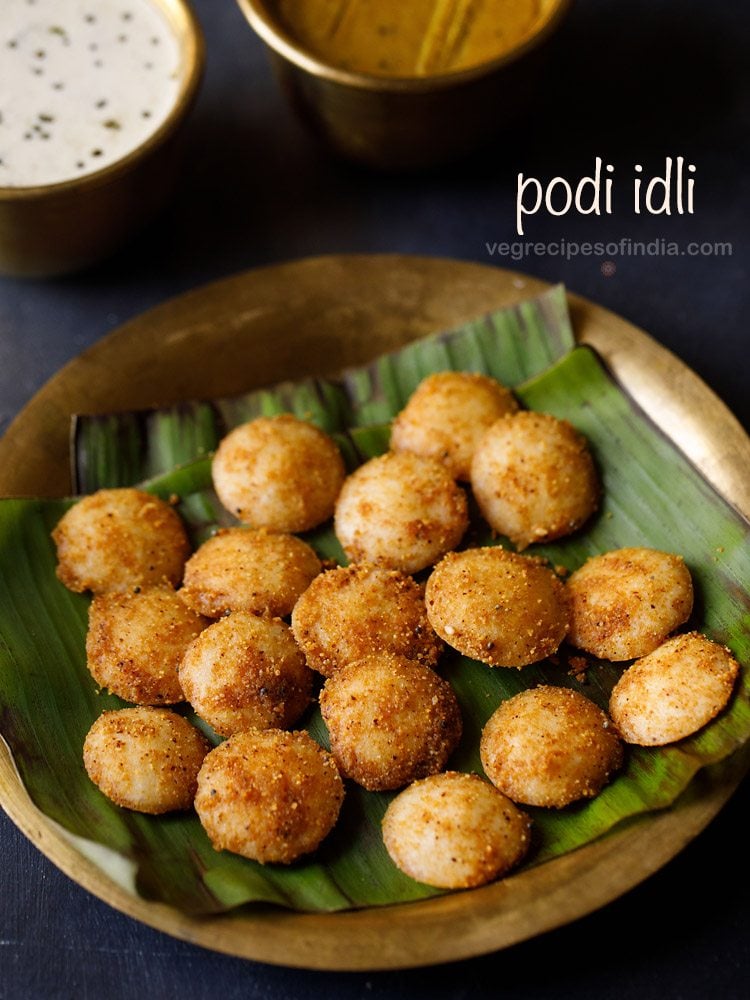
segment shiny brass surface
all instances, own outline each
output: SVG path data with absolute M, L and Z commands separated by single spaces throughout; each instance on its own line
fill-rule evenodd
M 179 144 L 181 128 L 196 96 L 204 66 L 204 45 L 202 31 L 188 3 L 183 0 L 155 0 L 167 17 L 177 36 L 183 55 L 182 81 L 175 105 L 161 126 L 129 154 L 101 170 L 59 183 L 35 187 L 0 187 L 0 272 L 11 275 L 45 277 L 77 270 L 107 255 L 151 217 L 167 198 L 173 187 L 180 158 Z
M 255 270 L 203 287 L 145 313 L 113 333 L 65 367 L 29 403 L 0 442 L 0 493 L 58 495 L 68 491 L 68 430 L 70 413 L 146 406 L 194 397 L 213 397 L 308 374 L 322 374 L 365 361 L 420 336 L 534 295 L 549 286 L 536 279 L 491 267 L 433 258 L 352 255 L 317 258 Z M 33 807 L 0 740 L 0 802 L 19 828 L 59 867 L 79 884 L 125 913 L 177 937 L 223 952 L 272 963 L 320 969 L 386 969 L 444 962 L 500 949 L 587 914 L 627 891 L 677 854 L 717 813 L 750 765 L 745 751 L 694 783 L 672 808 L 646 817 L 577 851 L 484 888 L 411 904 L 329 915 L 302 914 L 252 906 L 220 918 L 196 919 L 138 897 L 101 871 L 68 835 Z M 596 347 L 623 386 L 730 503 L 746 516 L 750 515 L 750 440 L 725 406 L 682 362 L 625 320 L 573 294 L 569 297 L 577 338 Z
M 535 88 L 546 46 L 568 12 L 572 0 L 549 0 L 555 8 L 538 31 L 507 54 L 465 70 L 419 77 L 387 77 L 349 71 L 327 64 L 303 49 L 280 24 L 272 0 L 237 0 L 249 23 L 269 47 L 279 80 L 294 107 L 313 129 L 343 155 L 375 167 L 392 170 L 422 168 L 454 159 L 476 148 L 483 141 L 522 115 Z

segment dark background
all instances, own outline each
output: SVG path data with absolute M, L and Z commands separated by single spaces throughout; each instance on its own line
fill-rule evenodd
M 262 49 L 231 0 L 194 0 L 207 37 L 208 73 L 190 126 L 189 155 L 174 201 L 155 223 L 106 264 L 78 276 L 44 282 L 0 280 L 0 433 L 37 388 L 66 361 L 134 314 L 200 283 L 260 264 L 325 252 L 413 252 L 500 264 L 564 283 L 642 326 L 695 369 L 750 428 L 750 393 L 746 392 L 748 331 L 748 52 L 750 11 L 746 5 L 684 0 L 578 0 L 556 48 L 539 102 L 527 122 L 459 165 L 413 176 L 385 176 L 337 161 L 311 139 L 282 103 Z M 111 910 L 60 874 L 0 815 L 0 997 L 9 999 L 122 997 L 323 998 L 383 997 L 652 998 L 746 997 L 750 967 L 746 818 L 747 782 L 710 828 L 660 873 L 622 899 L 576 924 L 495 955 L 442 968 L 401 973 L 325 974 L 283 970 L 221 956 L 168 938 Z M 520 263 L 488 257 L 485 242 L 514 240 L 515 173 L 573 177 L 591 170 L 596 154 L 616 165 L 620 200 L 613 218 L 552 219 L 539 215 L 527 222 L 527 237 L 536 240 L 658 239 L 733 243 L 731 257 L 614 258 L 616 273 L 604 276 L 601 258 L 532 257 Z M 667 155 L 683 155 L 696 165 L 696 212 L 682 219 L 633 215 L 627 195 L 634 162 L 657 171 Z

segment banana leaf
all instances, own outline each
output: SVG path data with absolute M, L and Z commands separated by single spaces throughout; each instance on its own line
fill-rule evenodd
M 212 850 L 195 815 L 154 818 L 130 813 L 110 804 L 88 780 L 80 760 L 85 732 L 103 709 L 123 704 L 117 698 L 97 691 L 85 667 L 84 645 L 87 599 L 64 590 L 54 576 L 55 558 L 49 532 L 70 501 L 6 500 L 0 504 L 0 725 L 30 796 L 43 811 L 73 835 L 79 848 L 112 873 L 111 856 L 127 858 L 132 890 L 195 914 L 218 912 L 247 903 L 271 903 L 302 910 L 323 911 L 409 901 L 437 893 L 405 877 L 390 862 L 380 837 L 380 821 L 391 796 L 349 787 L 340 822 L 316 854 L 289 867 L 261 865 Z M 523 404 L 572 420 L 589 438 L 604 481 L 604 504 L 593 522 L 575 537 L 538 549 L 554 563 L 575 570 L 590 554 L 625 545 L 646 544 L 682 553 L 693 573 L 698 597 L 694 626 L 730 646 L 743 664 L 750 662 L 750 599 L 744 589 L 750 576 L 749 525 L 724 502 L 616 384 L 590 349 L 576 348 L 550 370 L 517 388 Z M 684 792 L 697 772 L 727 757 L 750 736 L 750 683 L 746 667 L 728 710 L 694 737 L 663 749 L 628 748 L 623 772 L 593 801 L 554 811 L 533 809 L 534 844 L 526 865 L 538 864 L 581 846 L 644 813 L 669 806 Z M 448 651 L 439 667 L 455 688 L 464 716 L 466 733 L 450 766 L 481 771 L 476 745 L 483 724 L 502 699 L 542 681 L 576 688 L 603 706 L 622 668 L 591 661 L 584 682 L 568 673 L 568 652 L 522 671 L 492 669 Z M 175 493 L 197 543 L 218 522 L 227 523 L 211 487 L 209 460 L 204 458 L 152 480 L 147 488 L 164 497 Z M 388 427 L 357 429 L 338 437 L 350 466 L 387 448 Z M 323 556 L 342 557 L 328 526 L 307 537 Z M 465 544 L 496 544 L 480 521 L 474 521 Z M 316 709 L 303 721 L 314 737 L 326 744 L 325 728 Z M 115 854 L 103 859 L 100 844 Z M 391 383 L 391 400 L 400 398 Z
M 258 416 L 290 411 L 330 433 L 389 421 L 425 375 L 435 371 L 450 369 L 487 373 L 512 387 L 538 374 L 569 351 L 575 344 L 563 286 L 559 285 L 531 300 L 488 314 L 451 331 L 435 334 L 332 380 L 312 378 L 213 402 L 188 402 L 158 410 L 94 416 L 80 415 L 74 421 L 72 436 L 72 480 L 75 493 L 89 493 L 99 488 L 132 485 L 212 452 L 229 429 Z

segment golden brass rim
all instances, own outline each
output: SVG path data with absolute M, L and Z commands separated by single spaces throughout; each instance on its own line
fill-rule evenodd
M 505 66 L 513 63 L 538 47 L 556 31 L 569 11 L 573 0 L 557 0 L 555 9 L 532 35 L 506 54 L 463 70 L 430 75 L 425 77 L 383 77 L 373 74 L 345 70 L 325 62 L 301 46 L 276 18 L 265 0 L 237 0 L 249 24 L 270 48 L 283 58 L 315 77 L 356 89 L 415 94 L 457 86 L 490 75 Z

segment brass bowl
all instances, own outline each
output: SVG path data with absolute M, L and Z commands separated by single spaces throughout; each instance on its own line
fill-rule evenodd
M 179 160 L 179 141 L 181 128 L 197 93 L 204 66 L 204 40 L 198 21 L 185 0 L 155 0 L 170 22 L 182 50 L 182 78 L 175 104 L 160 127 L 127 155 L 100 170 L 67 181 L 34 187 L 0 187 L 0 273 L 19 276 L 50 276 L 80 269 L 107 255 L 151 217 L 167 198 L 175 182 Z
M 269 47 L 274 68 L 291 103 L 314 130 L 345 156 L 372 166 L 392 170 L 422 168 L 455 159 L 477 147 L 492 134 L 520 117 L 534 92 L 547 44 L 568 13 L 572 0 L 547 0 L 551 11 L 534 34 L 505 55 L 464 70 L 418 77 L 387 77 L 345 70 L 327 63 L 303 48 L 289 33 L 277 15 L 274 0 L 237 0 L 248 22 Z

